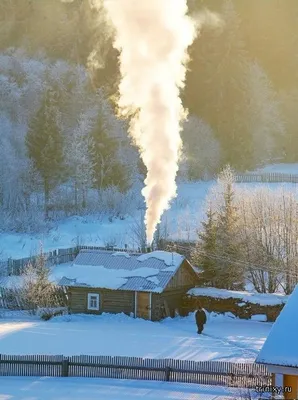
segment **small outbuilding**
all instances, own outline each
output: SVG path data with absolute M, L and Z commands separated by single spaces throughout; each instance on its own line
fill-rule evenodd
M 64 287 L 68 298 L 70 313 L 87 313 L 100 314 L 104 312 L 111 313 L 124 313 L 136 317 L 156 321 L 168 316 L 175 316 L 175 310 L 182 308 L 182 299 L 187 291 L 198 283 L 199 279 L 197 274 L 185 257 L 177 253 L 161 251 L 155 251 L 143 254 L 137 253 L 104 251 L 98 250 L 82 250 L 71 265 L 65 266 L 61 265 L 56 267 L 55 272 L 56 277 L 60 277 L 58 284 Z
M 285 399 L 298 399 L 298 285 L 289 297 L 283 309 L 273 325 L 265 342 L 255 362 L 267 365 L 268 369 L 273 375 L 273 389 L 280 388 Z

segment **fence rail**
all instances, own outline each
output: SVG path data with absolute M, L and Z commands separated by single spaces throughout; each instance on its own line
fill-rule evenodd
M 119 251 L 136 252 L 136 250 L 132 250 L 125 248 L 108 247 L 92 246 L 84 246 L 80 245 L 75 247 L 63 249 L 59 249 L 44 253 L 46 260 L 47 265 L 50 266 L 57 264 L 72 262 L 78 254 L 80 250 L 86 249 L 93 250 L 108 250 Z M 0 261 L 0 276 L 15 275 L 20 275 L 25 266 L 30 263 L 34 264 L 36 261 L 38 256 L 32 256 L 27 258 L 17 259 L 12 259 L 10 258 L 6 261 Z
M 253 182 L 272 183 L 298 183 L 298 174 L 273 173 L 262 173 L 258 174 L 254 173 L 247 173 L 243 174 L 239 174 L 235 175 L 235 181 L 238 183 L 249 183 Z
M 62 377 L 85 377 L 152 380 L 215 385 L 244 388 L 254 388 L 258 385 L 271 385 L 272 380 L 271 375 L 265 366 L 253 363 L 249 364 L 211 361 L 198 362 L 185 360 L 163 359 L 146 359 L 133 357 L 89 356 L 84 355 L 67 357 L 60 355 L 53 356 L 41 355 L 32 355 L 24 356 L 0 354 L 0 376 L 39 376 Z

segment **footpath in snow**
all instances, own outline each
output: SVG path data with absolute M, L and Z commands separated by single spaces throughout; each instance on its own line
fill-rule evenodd
M 267 337 L 272 324 L 255 321 L 234 319 L 227 316 L 212 314 L 209 318 L 203 335 L 198 336 L 193 313 L 186 317 L 169 318 L 161 322 L 153 322 L 132 318 L 122 314 L 115 315 L 105 314 L 100 316 L 77 315 L 58 317 L 46 322 L 33 318 L 25 317 L 18 320 L 13 317 L 0 318 L 0 353 L 17 355 L 28 354 L 38 354 L 57 355 L 62 354 L 66 356 L 77 355 L 95 355 L 128 356 L 151 358 L 169 358 L 186 360 L 203 361 L 211 360 L 237 362 L 253 362 Z

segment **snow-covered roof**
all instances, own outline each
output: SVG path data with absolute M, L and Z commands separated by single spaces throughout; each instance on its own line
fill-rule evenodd
M 113 252 L 94 250 L 82 250 L 75 259 L 72 265 L 58 265 L 53 272 L 56 277 L 58 284 L 62 286 L 89 287 L 94 287 L 118 290 L 125 290 L 155 292 L 159 293 L 163 291 L 186 257 L 176 253 L 160 251 L 156 251 L 144 254 L 133 254 L 122 252 Z
M 23 278 L 20 276 L 5 276 L 1 277 L 0 275 L 0 290 L 1 288 L 10 289 L 20 289 L 22 286 L 23 282 Z
M 298 348 L 297 343 L 298 321 L 298 315 L 297 311 L 298 307 L 298 285 L 297 285 L 280 314 L 273 325 L 265 342 L 256 360 L 257 363 L 261 363 L 291 367 L 298 367 Z
M 191 289 L 186 293 L 190 296 L 205 296 L 223 299 L 234 298 L 242 300 L 243 302 L 247 302 L 255 304 L 259 304 L 264 306 L 269 305 L 277 305 L 284 304 L 287 300 L 288 296 L 276 293 L 274 294 L 263 294 L 244 291 L 235 291 L 223 289 L 211 288 L 204 287 L 200 288 L 195 288 Z

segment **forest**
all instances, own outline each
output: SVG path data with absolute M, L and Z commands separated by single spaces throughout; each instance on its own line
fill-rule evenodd
M 65 215 L 94 211 L 101 209 L 113 210 L 115 202 L 137 207 L 130 201 L 136 188 L 141 185 L 146 172 L 136 148 L 127 134 L 127 121 L 116 118 L 115 101 L 119 79 L 118 52 L 112 47 L 112 34 L 99 10 L 95 11 L 90 0 L 1 0 L 0 7 L 0 223 L 2 230 L 31 231 L 43 226 L 43 221 Z M 245 171 L 270 162 L 297 162 L 298 152 L 297 118 L 298 92 L 297 74 L 298 60 L 296 56 L 297 40 L 298 3 L 293 1 L 221 0 L 189 0 L 190 14 L 195 17 L 197 12 L 205 8 L 217 13 L 225 23 L 218 29 L 204 27 L 189 50 L 190 60 L 185 89 L 182 94 L 183 105 L 190 112 L 182 131 L 183 147 L 180 164 L 179 178 L 189 180 L 208 179 L 218 173 L 228 163 L 237 171 Z M 117 213 L 121 217 L 123 213 L 117 207 Z

